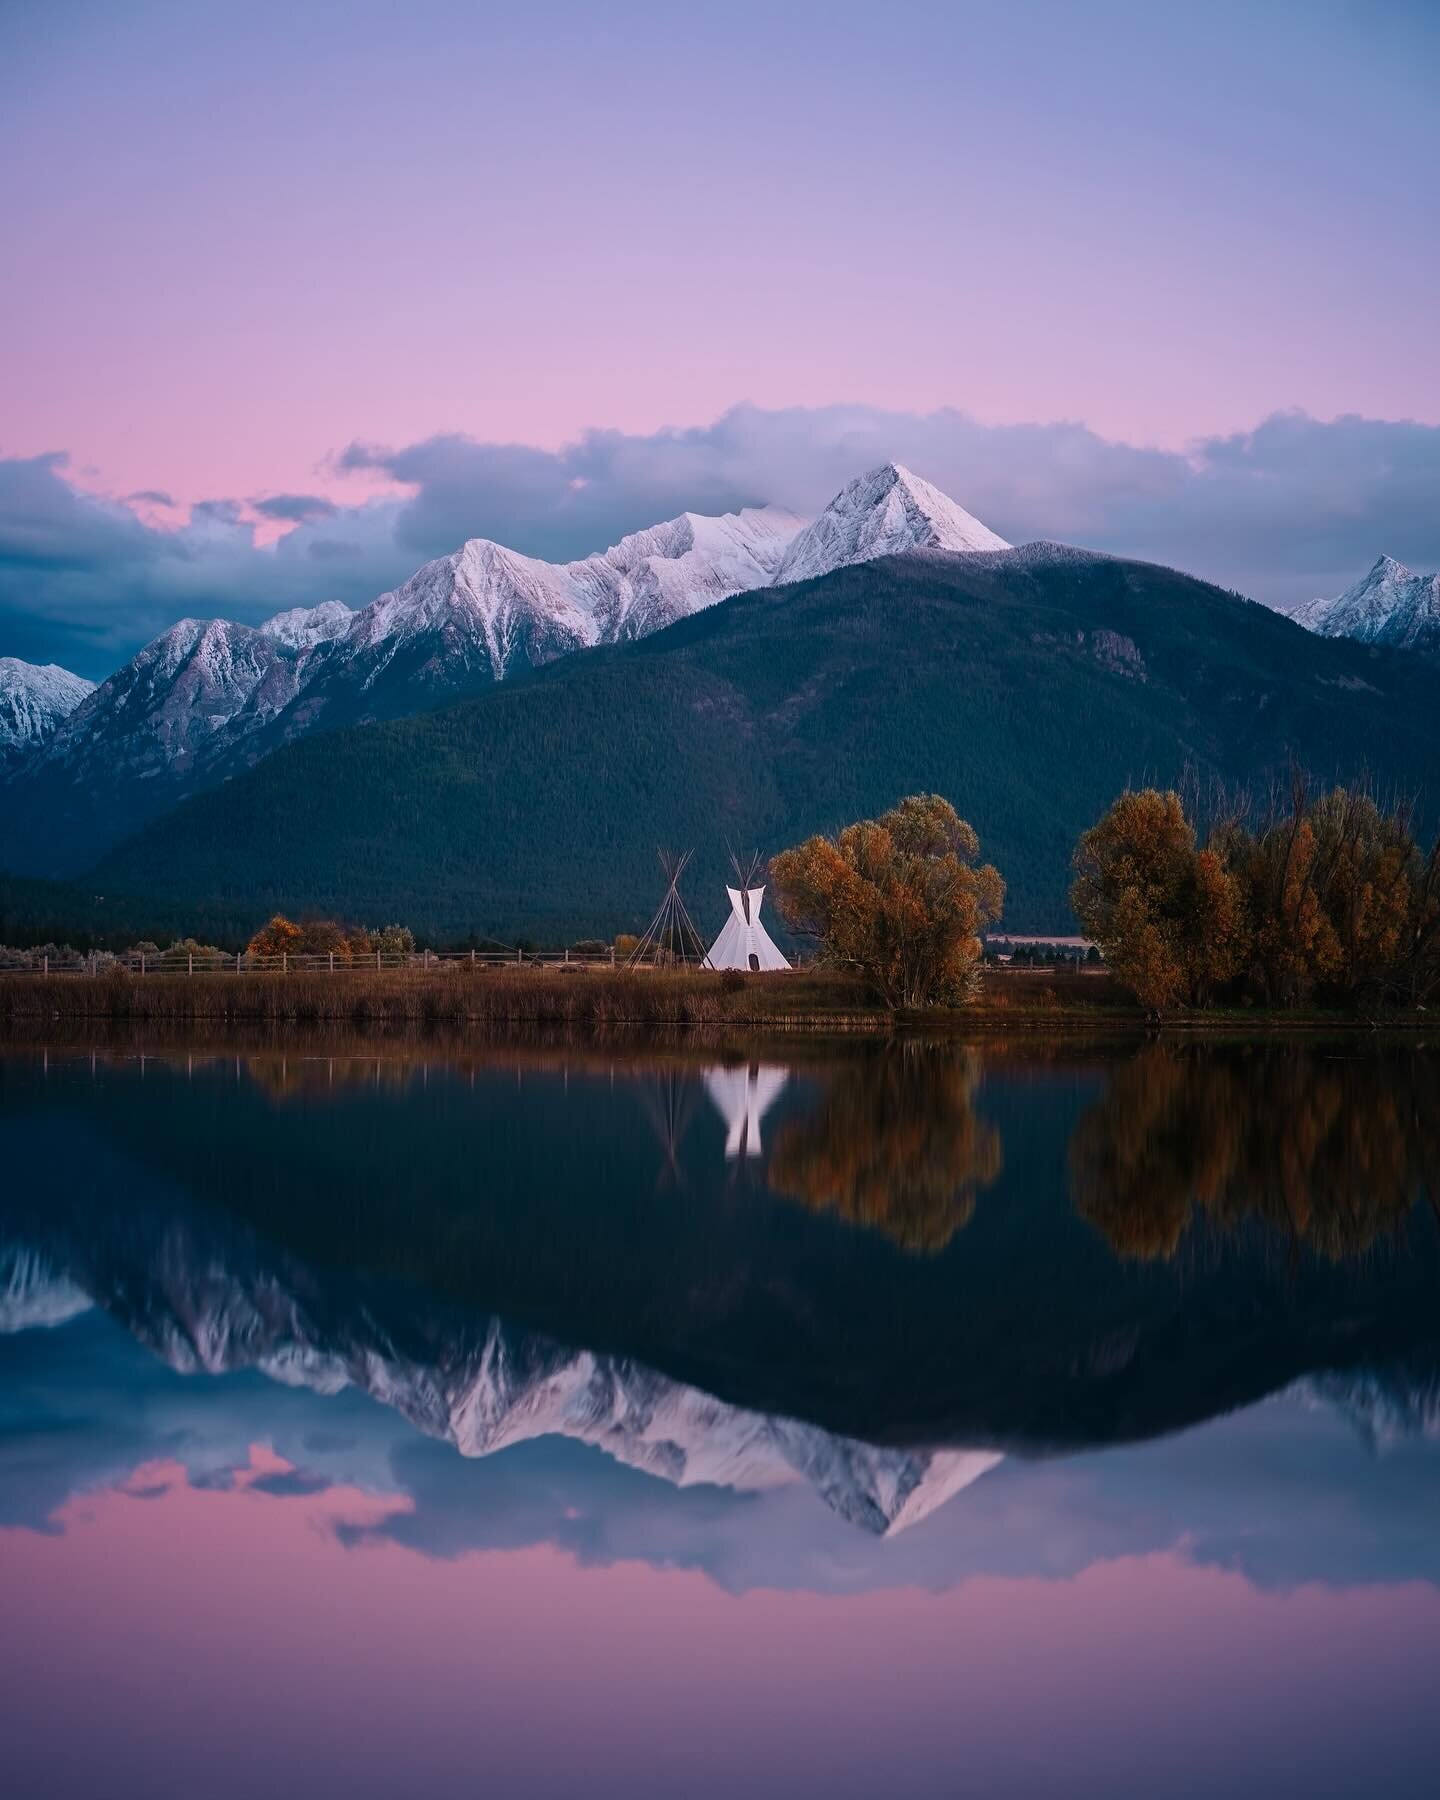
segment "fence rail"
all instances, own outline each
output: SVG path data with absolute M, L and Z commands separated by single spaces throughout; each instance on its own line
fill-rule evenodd
M 280 953 L 276 954 L 173 952 L 111 954 L 107 952 L 0 952 L 0 975 L 96 975 L 119 969 L 134 976 L 169 975 L 327 972 L 335 974 L 409 970 L 418 972 L 487 967 L 531 967 L 610 968 L 616 966 L 614 949 L 529 951 L 500 949 L 463 951 Z

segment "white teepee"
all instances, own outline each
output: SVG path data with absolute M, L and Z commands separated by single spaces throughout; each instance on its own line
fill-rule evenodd
M 760 866 L 758 857 L 753 858 L 745 869 L 732 857 L 740 887 L 727 887 L 732 912 L 704 960 L 702 967 L 719 970 L 788 970 L 791 965 L 767 934 L 759 916 L 765 888 L 751 884 Z

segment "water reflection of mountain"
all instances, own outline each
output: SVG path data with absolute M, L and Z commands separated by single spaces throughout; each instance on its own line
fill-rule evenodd
M 912 1526 L 1000 1460 L 994 1452 L 877 1447 L 833 1436 L 809 1424 L 737 1409 L 624 1358 L 600 1356 L 508 1327 L 501 1320 L 453 1315 L 392 1291 L 314 1275 L 233 1230 L 218 1238 L 188 1221 L 174 1219 L 156 1242 L 128 1232 L 110 1240 L 66 1241 L 60 1232 L 44 1254 L 15 1242 L 0 1243 L 0 1333 L 61 1323 L 91 1304 L 100 1305 L 176 1372 L 218 1374 L 253 1368 L 277 1381 L 329 1395 L 351 1386 L 394 1409 L 424 1434 L 449 1442 L 465 1457 L 483 1457 L 550 1434 L 594 1445 L 621 1462 L 682 1487 L 704 1482 L 751 1493 L 803 1480 L 839 1515 L 881 1536 Z
M 1355 1258 L 1337 1257 L 1332 1236 L 1277 1235 L 1249 1212 L 1232 1213 L 1189 1254 L 1141 1261 L 1120 1257 L 1071 1203 L 1072 1146 L 1114 1107 L 1137 1066 L 1126 1056 L 992 1059 L 947 1096 L 946 1130 L 969 1143 L 956 1192 L 991 1181 L 973 1217 L 934 1254 L 916 1256 L 900 1234 L 866 1228 L 864 1206 L 795 1204 L 756 1178 L 737 1185 L 724 1152 L 731 1125 L 707 1104 L 661 1108 L 684 1129 L 667 1145 L 656 1130 L 654 1071 L 588 1062 L 415 1069 L 404 1079 L 332 1084 L 276 1102 L 242 1066 L 151 1063 L 144 1071 L 10 1061 L 0 1067 L 0 1142 L 12 1179 L 0 1206 L 0 1228 L 77 1285 L 85 1254 L 112 1258 L 123 1279 L 91 1271 L 104 1291 L 135 1295 L 182 1242 L 212 1246 L 189 1270 L 227 1278 L 233 1232 L 290 1271 L 288 1292 L 314 1293 L 327 1342 L 366 1341 L 372 1323 L 410 1368 L 470 1367 L 499 1316 L 525 1341 L 587 1345 L 597 1367 L 631 1366 L 764 1421 L 799 1420 L 832 1438 L 871 1444 L 1035 1452 L 1143 1437 L 1211 1416 L 1307 1376 L 1433 1359 L 1440 1323 L 1436 1219 L 1421 1200 Z M 772 1188 L 783 1142 L 816 1144 L 865 1056 L 799 1068 L 764 1117 Z M 1367 1105 L 1382 1088 L 1423 1113 L 1429 1063 L 1410 1052 L 1375 1054 L 1352 1090 Z M 873 1114 L 910 1142 L 933 1064 L 921 1076 Z M 882 1197 L 892 1151 L 872 1142 L 855 1164 Z M 436 1344 L 433 1320 L 458 1321 L 464 1350 Z M 589 1405 L 587 1383 L 572 1369 L 566 1404 Z M 984 1125 L 1004 1159 L 976 1158 Z M 1129 1167 L 1117 1145 L 1101 1169 Z

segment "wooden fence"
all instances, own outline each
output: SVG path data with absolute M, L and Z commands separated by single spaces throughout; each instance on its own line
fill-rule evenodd
M 486 967 L 613 968 L 617 962 L 612 946 L 602 951 L 571 949 L 544 951 L 505 949 L 460 951 L 279 953 L 273 954 L 168 951 L 115 954 L 104 952 L 0 952 L 0 975 L 96 975 L 119 969 L 133 976 L 170 975 L 321 972 L 334 974 L 397 971 L 436 972 Z

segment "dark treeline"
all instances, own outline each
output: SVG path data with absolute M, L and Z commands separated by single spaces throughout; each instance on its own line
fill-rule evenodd
M 1071 900 L 1085 931 L 1098 943 L 1116 974 L 1149 1011 L 1246 1003 L 1279 1010 L 1314 1005 L 1362 1011 L 1423 1006 L 1440 990 L 1440 844 L 1421 848 L 1406 804 L 1383 806 L 1363 787 L 1315 789 L 1298 773 L 1284 790 L 1265 796 L 1140 791 L 1123 793 L 1077 844 Z

